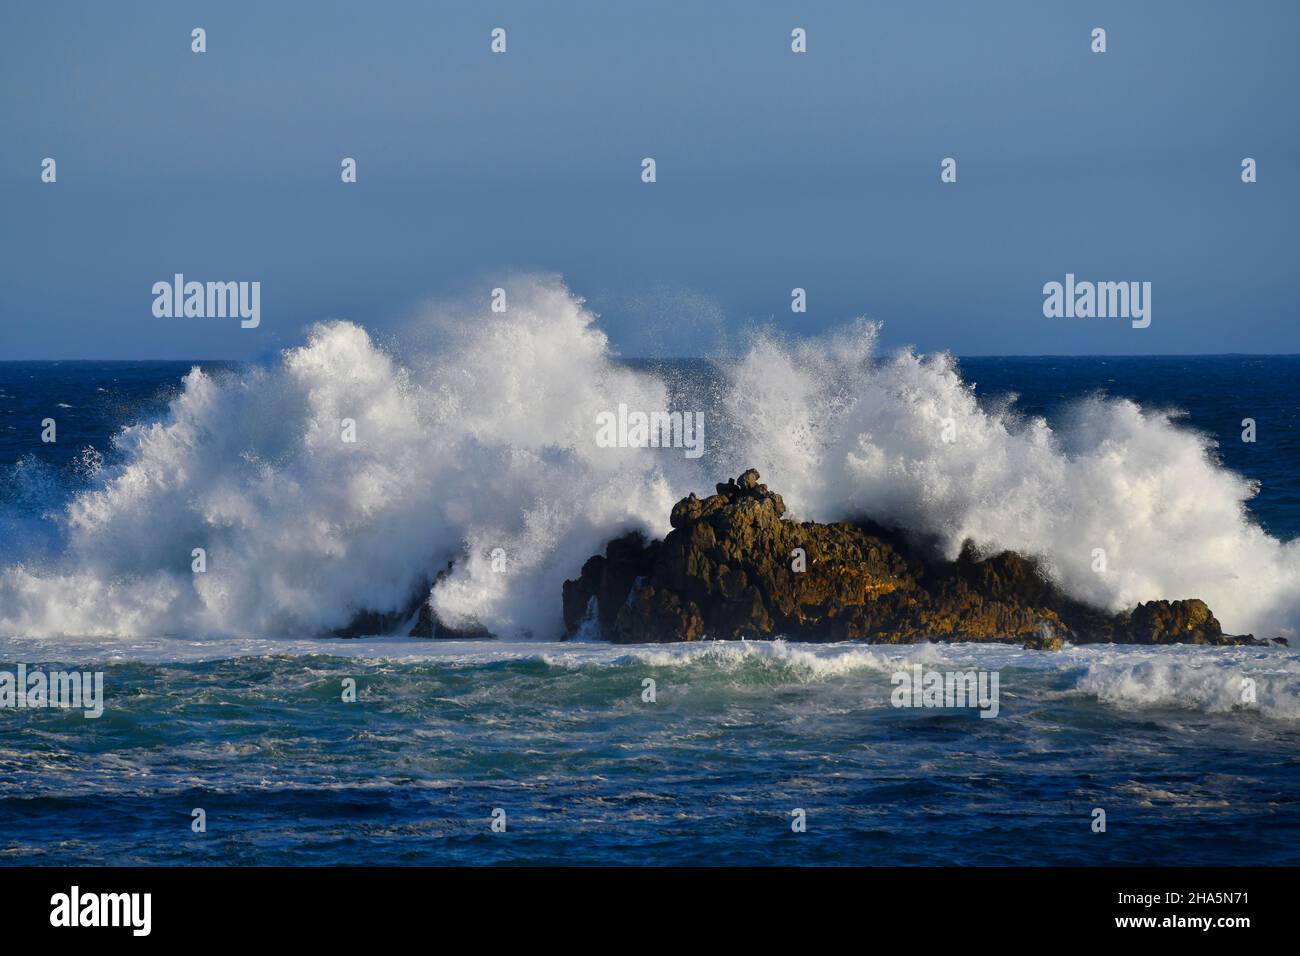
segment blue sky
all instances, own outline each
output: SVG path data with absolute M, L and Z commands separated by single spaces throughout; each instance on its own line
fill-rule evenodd
M 1300 86 L 1300 6 L 1289 2 L 995 3 L 529 2 L 517 3 L 6 3 L 0 18 L 0 358 L 253 358 L 299 342 L 305 325 L 327 317 L 356 319 L 380 333 L 400 327 L 420 301 L 489 287 L 511 271 L 557 272 L 588 301 L 624 354 L 702 354 L 718 334 L 765 322 L 797 334 L 820 332 L 861 314 L 884 321 L 884 343 L 973 354 L 1300 352 L 1296 306 L 1300 136 L 1293 103 Z M 262 281 L 262 325 L 253 331 L 219 320 L 154 318 L 150 286 L 178 271 L 193 279 Z M 1151 281 L 1153 324 L 1140 331 L 1121 321 L 1044 319 L 1041 286 L 1070 272 L 1083 279 Z M 340 183 L 341 157 L 358 159 L 359 183 Z M 790 29 L 807 28 L 809 53 L 790 53 Z M 490 54 L 489 31 L 507 28 L 508 53 Z M 789 312 L 792 287 L 808 289 L 808 313 Z M 939 183 L 939 162 L 957 158 L 958 183 Z M 208 53 L 190 52 L 192 27 L 207 29 Z M 640 182 L 642 157 L 657 159 L 658 183 Z M 58 183 L 39 181 L 44 156 L 57 158 Z M 1106 28 L 1108 52 L 1090 53 L 1089 32 Z M 1258 160 L 1259 182 L 1241 183 L 1240 161 Z

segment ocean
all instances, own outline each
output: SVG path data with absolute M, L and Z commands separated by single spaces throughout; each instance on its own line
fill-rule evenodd
M 1050 653 L 976 644 L 887 647 L 759 642 L 642 646 L 559 641 L 560 583 L 622 528 L 664 533 L 672 501 L 756 466 L 797 515 L 827 520 L 862 512 L 959 541 L 1033 552 L 1070 593 L 1108 607 L 1158 597 L 1204 597 L 1229 631 L 1295 638 L 1300 612 L 1300 356 L 959 358 L 877 354 L 869 326 L 813 343 L 763 338 L 726 363 L 620 361 L 579 307 L 551 304 L 547 326 L 486 325 L 425 354 L 395 354 L 347 322 L 318 327 L 305 346 L 263 366 L 166 362 L 0 362 L 0 667 L 103 672 L 103 716 L 48 708 L 0 709 L 0 864 L 32 864 L 1194 865 L 1300 864 L 1300 649 L 1086 646 Z M 484 622 L 501 640 L 437 642 L 382 635 L 351 641 L 318 636 L 360 609 L 397 607 L 420 573 L 462 556 L 432 597 L 441 616 Z M 617 403 L 704 409 L 707 454 L 692 461 L 675 449 L 591 449 L 591 415 Z M 893 706 L 894 673 L 912 666 L 999 675 L 999 713 Z M 498 546 L 509 556 L 510 572 L 495 575 L 485 555 Z M 1108 551 L 1110 573 L 1091 572 L 1094 546 Z M 357 443 L 339 440 L 342 419 L 356 422 Z M 41 442 L 44 418 L 55 420 L 57 442 Z M 943 423 L 956 427 L 951 450 L 939 444 Z M 193 549 L 204 548 L 207 570 L 193 573 Z

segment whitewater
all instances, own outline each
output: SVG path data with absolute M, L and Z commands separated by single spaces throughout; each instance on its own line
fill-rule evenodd
M 621 647 L 605 643 L 225 638 L 200 639 L 0 638 L 0 654 L 28 660 L 71 658 L 104 675 L 105 708 L 99 720 L 51 708 L 9 711 L 0 718 L 0 834 L 0 866 L 85 862 L 126 865 L 585 864 L 622 865 L 979 865 L 1296 864 L 1297 805 L 1300 655 L 1276 648 L 1086 646 L 1050 653 L 976 644 L 897 647 L 740 642 Z M 915 663 L 931 669 L 992 670 L 1001 676 L 998 719 L 980 720 L 978 711 L 891 707 L 891 673 Z M 497 807 L 510 819 L 508 833 L 493 833 L 490 825 Z M 207 811 L 207 833 L 190 831 L 194 807 Z M 791 833 L 793 809 L 806 812 L 807 832 Z M 1244 681 L 1255 682 L 1255 703 L 1242 704 Z M 1108 815 L 1105 833 L 1092 829 L 1099 807 Z
M 718 359 L 719 379 L 699 408 L 681 406 L 682 390 L 664 374 L 631 365 L 615 352 L 594 313 L 557 278 L 526 277 L 509 288 L 510 311 L 436 309 L 424 315 L 416 342 L 378 341 L 356 323 L 327 321 L 272 363 L 216 373 L 193 369 L 163 415 L 125 424 L 105 452 L 85 455 L 86 484 L 21 521 L 10 520 L 0 548 L 0 634 L 20 638 L 292 640 L 330 632 L 362 610 L 393 612 L 450 560 L 454 565 L 429 593 L 434 611 L 450 625 L 477 622 L 507 641 L 549 641 L 561 635 L 560 585 L 611 538 L 630 528 L 661 537 L 674 501 L 755 466 L 798 519 L 828 521 L 863 516 L 928 533 L 953 557 L 968 538 L 984 553 L 1009 548 L 1038 558 L 1049 576 L 1074 597 L 1115 611 L 1151 599 L 1203 598 L 1229 632 L 1295 637 L 1300 619 L 1300 543 L 1268 535 L 1247 510 L 1257 486 L 1220 462 L 1213 439 L 1179 423 L 1177 411 L 1101 396 L 1083 398 L 1055 423 L 1019 411 L 1014 400 L 980 401 L 947 354 L 878 353 L 876 324 L 861 319 L 824 338 L 794 339 L 760 330 L 733 356 Z M 707 454 L 695 461 L 672 449 L 600 447 L 595 440 L 597 417 L 620 406 L 648 410 L 702 411 L 709 425 Z M 344 419 L 356 421 L 356 443 L 339 440 Z M 195 548 L 206 551 L 206 573 L 190 570 Z M 1107 572 L 1093 571 L 1097 548 L 1106 551 Z M 492 553 L 505 553 L 507 573 L 494 570 Z

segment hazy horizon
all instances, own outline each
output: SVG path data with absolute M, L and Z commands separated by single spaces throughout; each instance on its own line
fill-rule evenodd
M 958 359 L 969 358 L 989 359 L 994 358 L 1133 359 L 1192 358 L 1270 358 L 1300 356 L 1300 352 L 1243 352 L 1147 353 L 987 353 L 971 352 L 957 353 L 940 349 Z M 215 362 L 241 364 L 274 361 L 278 355 L 262 355 L 237 358 L 180 355 L 176 356 L 103 357 L 37 357 L 17 359 L 0 358 L 0 364 L 23 364 L 76 362 L 97 363 L 170 362 Z M 685 361 L 716 361 L 715 356 L 695 355 L 617 355 L 619 360 L 664 362 Z M 905 344 L 884 349 L 886 353 L 908 348 Z

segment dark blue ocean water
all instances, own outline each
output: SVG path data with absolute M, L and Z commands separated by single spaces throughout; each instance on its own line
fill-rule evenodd
M 25 664 L 103 670 L 107 700 L 99 720 L 68 711 L 0 709 L 0 863 L 485 864 L 1300 864 L 1300 654 L 1282 649 L 1078 648 L 1047 655 L 1002 647 L 798 647 L 777 643 L 622 649 L 600 644 L 521 644 L 153 637 L 132 641 L 0 635 L 0 671 Z M 1014 391 L 1026 412 L 1054 417 L 1069 400 L 1097 391 L 1186 412 L 1185 424 L 1216 438 L 1222 462 L 1260 483 L 1252 515 L 1284 541 L 1300 533 L 1300 357 L 962 359 L 961 372 L 989 399 Z M 85 484 L 94 469 L 85 448 L 112 457 L 110 436 L 124 423 L 161 414 L 190 363 L 0 363 L 0 503 L 1 565 L 14 561 L 15 538 Z M 914 661 L 942 670 L 977 669 L 1000 674 L 1000 716 L 891 707 L 891 674 Z M 40 420 L 57 419 L 59 443 L 41 444 Z M 1244 417 L 1257 420 L 1258 442 L 1239 441 Z M 207 813 L 207 833 L 190 829 L 196 807 Z M 792 832 L 791 812 L 806 811 L 807 832 Z M 341 700 L 347 678 L 357 681 L 358 702 Z M 1255 702 L 1241 703 L 1244 680 L 1257 684 Z M 490 829 L 494 809 L 505 811 L 506 832 Z M 1104 834 L 1091 827 L 1098 807 L 1107 813 Z M 655 680 L 657 700 L 642 700 L 645 680 Z

